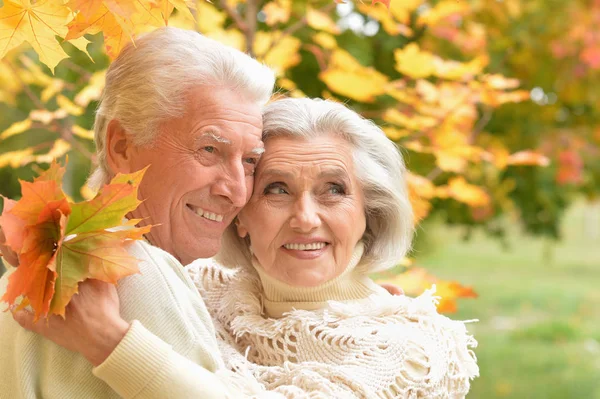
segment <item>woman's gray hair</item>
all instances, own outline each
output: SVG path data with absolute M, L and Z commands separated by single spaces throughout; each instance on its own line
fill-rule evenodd
M 348 141 L 353 146 L 353 156 L 357 177 L 365 197 L 366 230 L 362 239 L 365 245 L 365 253 L 363 260 L 372 272 L 385 270 L 397 264 L 410 250 L 414 228 L 413 213 L 406 184 L 406 168 L 397 146 L 386 137 L 382 130 L 372 122 L 362 117 L 342 104 L 325 100 L 304 98 L 298 99 L 288 98 L 271 103 L 265 109 L 263 115 L 263 140 L 266 144 L 270 138 L 280 136 L 308 139 L 321 135 L 337 135 Z M 240 238 L 237 234 L 236 228 L 233 224 L 226 230 L 223 240 L 222 249 L 216 258 L 226 266 L 249 266 L 251 257 L 248 240 Z
M 107 71 L 104 92 L 96 115 L 94 128 L 98 167 L 90 178 L 89 185 L 95 189 L 108 182 L 110 174 L 106 161 L 106 134 L 108 123 L 116 118 L 136 145 L 150 145 L 156 136 L 160 124 L 166 120 L 183 116 L 186 108 L 186 96 L 191 88 L 199 86 L 225 86 L 251 102 L 263 106 L 271 97 L 275 80 L 274 71 L 249 56 L 235 49 L 203 36 L 197 32 L 167 27 L 141 36 L 136 42 L 125 47 Z

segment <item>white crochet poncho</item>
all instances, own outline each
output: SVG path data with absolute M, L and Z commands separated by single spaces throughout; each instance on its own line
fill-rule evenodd
M 215 262 L 194 262 L 186 268 L 206 302 L 215 324 L 219 343 L 226 365 L 237 374 L 251 374 L 270 391 L 279 393 L 288 398 L 462 398 L 468 393 L 471 379 L 479 374 L 473 350 L 477 343 L 467 332 L 464 323 L 452 320 L 437 313 L 432 289 L 415 299 L 404 296 L 393 296 L 379 291 L 365 299 L 350 301 L 329 301 L 319 310 L 292 309 L 279 318 L 269 318 L 264 315 L 265 296 L 261 279 L 254 270 L 224 268 Z

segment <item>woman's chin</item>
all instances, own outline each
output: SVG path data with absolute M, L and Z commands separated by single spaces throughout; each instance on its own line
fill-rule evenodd
M 292 275 L 288 275 L 286 279 L 286 283 L 292 286 L 300 288 L 311 288 L 316 287 L 326 282 L 332 278 L 327 275 L 317 272 L 304 271 Z

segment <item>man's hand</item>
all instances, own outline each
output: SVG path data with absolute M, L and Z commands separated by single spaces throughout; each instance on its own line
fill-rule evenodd
M 6 243 L 6 238 L 0 226 L 0 252 L 5 262 L 13 266 L 18 266 L 19 262 L 17 253 L 12 250 Z
M 79 293 L 74 296 L 67 307 L 65 319 L 56 315 L 51 316 L 47 319 L 41 319 L 34 323 L 33 313 L 23 310 L 13 313 L 14 319 L 23 327 L 28 330 L 39 334 L 59 345 L 69 350 L 80 353 L 94 366 L 100 365 L 112 352 L 126 334 L 130 326 L 128 322 L 122 319 L 119 312 L 119 299 L 115 285 L 91 279 L 79 284 Z

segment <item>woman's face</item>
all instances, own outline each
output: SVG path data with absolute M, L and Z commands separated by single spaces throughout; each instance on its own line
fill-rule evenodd
M 276 279 L 291 285 L 309 287 L 318 285 L 339 275 L 345 270 L 355 247 L 365 231 L 364 197 L 355 174 L 351 145 L 344 140 L 334 136 L 325 135 L 307 140 L 282 137 L 270 139 L 265 146 L 265 152 L 256 171 L 254 191 L 250 201 L 239 215 L 238 233 L 242 236 L 249 235 L 253 252 L 267 274 Z

